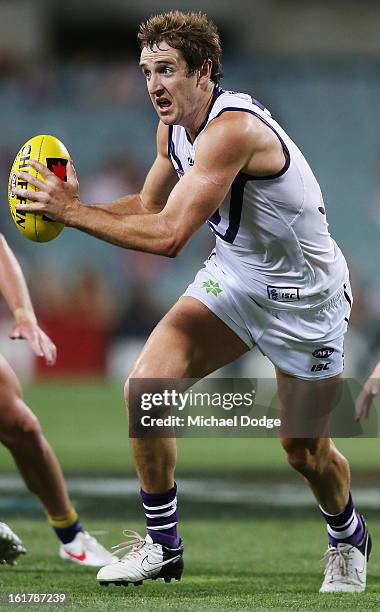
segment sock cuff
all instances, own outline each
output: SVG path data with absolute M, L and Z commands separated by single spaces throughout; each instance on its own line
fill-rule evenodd
M 354 510 L 354 506 L 352 496 L 350 491 L 349 493 L 348 501 L 345 507 L 341 512 L 336 514 L 332 514 L 327 512 L 319 505 L 320 510 L 326 519 L 326 521 L 333 525 L 336 521 L 338 525 L 345 516 L 347 521 Z
M 356 513 L 354 511 L 351 518 L 345 525 L 339 528 L 332 526 L 329 523 L 327 526 L 328 535 L 337 540 L 348 539 L 354 534 L 357 529 L 359 523 L 359 519 Z
M 140 489 L 140 493 L 143 503 L 150 506 L 151 504 L 156 505 L 166 505 L 174 501 L 176 497 L 177 491 L 177 486 L 175 482 L 173 487 L 167 491 L 160 493 L 148 493 Z
M 78 519 L 78 515 L 74 507 L 71 507 L 67 514 L 60 516 L 53 516 L 47 513 L 47 518 L 50 525 L 55 528 L 60 529 L 64 528 L 69 527 L 75 523 Z

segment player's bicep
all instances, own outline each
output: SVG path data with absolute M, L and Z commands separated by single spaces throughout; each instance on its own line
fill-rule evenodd
M 147 176 L 142 190 L 140 194 L 141 200 L 144 207 L 151 212 L 158 212 L 162 210 L 166 203 L 172 190 L 178 181 L 178 177 L 176 173 L 168 153 L 168 127 L 160 122 L 157 131 L 157 156 Z
M 161 215 L 167 221 L 176 237 L 179 251 L 191 236 L 207 219 L 211 217 L 226 197 L 236 176 L 245 164 L 249 153 L 244 130 L 237 130 L 235 123 L 232 130 L 224 125 L 215 125 L 208 135 L 199 144 L 195 164 L 191 170 L 183 176 L 171 193 L 167 203 Z
M 179 179 L 169 158 L 158 153 L 156 158 L 147 176 L 143 187 L 140 194 L 141 199 L 144 207 L 152 212 L 159 211 L 163 209 L 168 199 L 170 194 Z

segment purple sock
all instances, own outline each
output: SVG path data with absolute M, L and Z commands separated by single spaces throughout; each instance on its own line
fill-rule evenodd
M 177 532 L 178 515 L 176 511 L 177 505 L 177 487 L 174 483 L 174 487 L 165 492 L 156 494 L 146 493 L 141 488 L 140 492 L 147 523 L 147 532 L 155 543 L 158 543 L 170 548 L 178 548 L 180 541 Z
M 350 493 L 347 505 L 346 506 L 342 513 L 334 515 L 328 514 L 320 507 L 320 509 L 327 523 L 327 527 L 329 542 L 331 546 L 337 547 L 338 543 L 348 543 L 357 546 L 362 541 L 365 531 L 364 521 L 360 515 L 355 510 L 354 504 Z

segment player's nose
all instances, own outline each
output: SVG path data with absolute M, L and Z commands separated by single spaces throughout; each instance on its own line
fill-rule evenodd
M 162 92 L 164 88 L 163 88 L 159 74 L 155 74 L 157 75 L 152 75 L 148 83 L 148 90 L 150 94 L 156 94 Z

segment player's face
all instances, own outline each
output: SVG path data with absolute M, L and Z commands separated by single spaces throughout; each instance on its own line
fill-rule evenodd
M 148 91 L 154 107 L 161 121 L 167 125 L 174 124 L 185 125 L 190 122 L 196 111 L 200 93 L 199 91 L 197 74 L 189 75 L 187 65 L 180 51 L 171 47 L 163 41 L 159 46 L 155 46 L 151 49 L 147 47 L 143 48 L 140 59 L 140 66 L 146 79 Z

